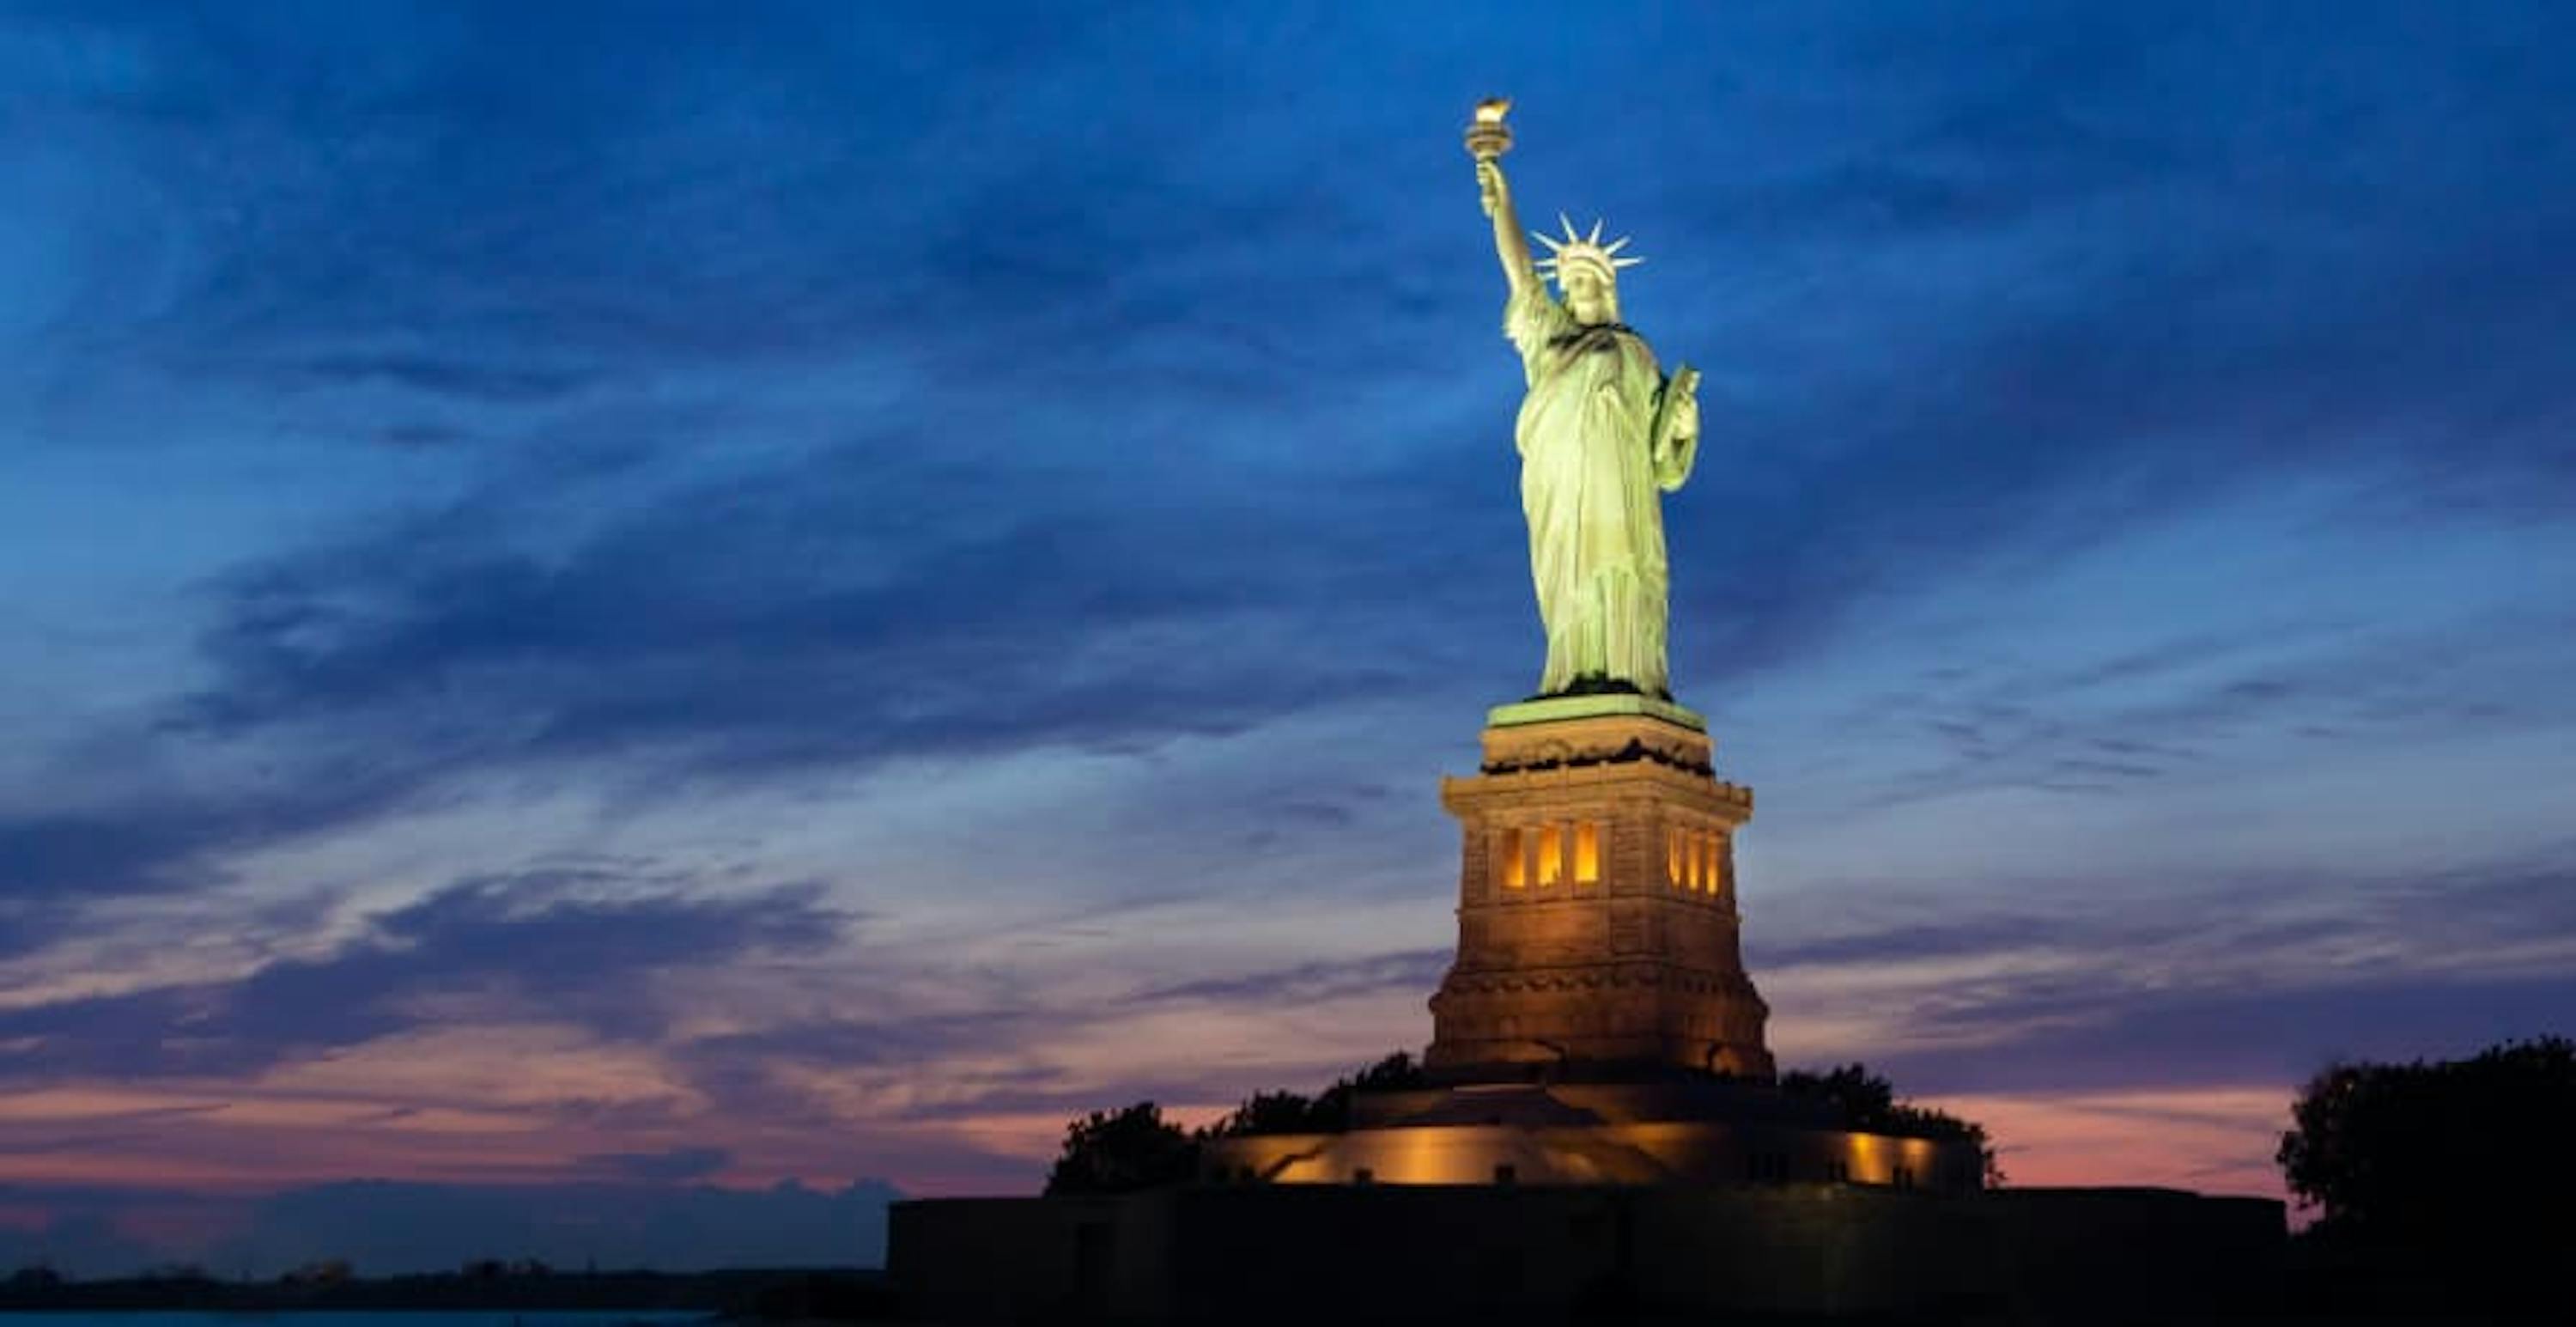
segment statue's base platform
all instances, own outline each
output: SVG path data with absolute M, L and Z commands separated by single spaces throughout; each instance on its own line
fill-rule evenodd
M 888 1266 L 907 1318 L 949 1324 L 1081 1320 L 1151 1323 L 1474 1323 L 1705 1320 L 1709 1315 L 1756 1314 L 1802 1321 L 1957 1321 L 2079 1324 L 2206 1321 L 2262 1309 L 2274 1293 L 2285 1239 L 2280 1202 L 2147 1189 L 2011 1189 L 1949 1196 L 1855 1185 L 1788 1184 L 1721 1190 L 1672 1187 L 1201 1186 L 1113 1197 L 933 1200 L 898 1203 L 892 1211 Z
M 1947 1192 L 1973 1192 L 1983 1181 L 1983 1157 L 1974 1143 L 1851 1131 L 1828 1103 L 1787 1095 L 1765 1082 L 1603 1082 L 1578 1083 L 1474 1083 L 1412 1091 L 1363 1094 L 1354 1100 L 1352 1128 L 1339 1133 L 1255 1135 L 1210 1140 L 1202 1146 L 1201 1177 L 1210 1183 L 1470 1185 L 1673 1185 L 1715 1187 L 1806 1180 Z
M 1488 727 L 1512 727 L 1569 720 L 1608 717 L 1639 717 L 1656 719 L 1698 732 L 1706 733 L 1705 717 L 1677 703 L 1630 692 L 1542 697 L 1489 708 Z

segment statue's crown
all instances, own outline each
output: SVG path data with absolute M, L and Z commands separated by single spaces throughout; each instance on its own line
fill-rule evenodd
M 1542 232 L 1532 232 L 1533 237 L 1548 247 L 1551 256 L 1537 260 L 1539 270 L 1557 278 L 1561 287 L 1563 270 L 1569 266 L 1586 265 L 1594 266 L 1606 280 L 1615 282 L 1617 270 L 1643 262 L 1642 256 L 1620 257 L 1618 251 L 1630 243 L 1630 237 L 1620 237 L 1604 245 L 1601 241 L 1604 222 L 1596 219 L 1588 235 L 1580 234 L 1565 215 L 1560 212 L 1560 222 L 1566 232 L 1562 240 Z

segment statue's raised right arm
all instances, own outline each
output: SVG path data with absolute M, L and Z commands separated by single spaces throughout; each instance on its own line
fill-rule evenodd
M 1476 167 L 1484 210 L 1492 219 L 1498 256 L 1509 284 L 1511 296 L 1516 299 L 1531 289 L 1539 288 L 1539 279 L 1525 233 L 1518 220 L 1506 180 L 1497 160 L 1488 157 L 1477 160 Z

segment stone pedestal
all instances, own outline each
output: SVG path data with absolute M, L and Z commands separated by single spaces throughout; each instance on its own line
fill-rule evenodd
M 1497 708 L 1489 716 L 1477 775 L 1443 780 L 1443 804 L 1464 829 L 1457 959 L 1430 1002 L 1435 1032 L 1425 1063 L 1448 1082 L 1544 1076 L 1551 1066 L 1670 1065 L 1768 1079 L 1774 1066 L 1763 1039 L 1767 1009 L 1742 968 L 1731 837 L 1752 815 L 1751 791 L 1715 779 L 1704 720 L 1684 708 L 1638 695 L 1554 698 Z

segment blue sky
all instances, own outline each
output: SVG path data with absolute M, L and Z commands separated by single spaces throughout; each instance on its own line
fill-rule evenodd
M 1524 694 L 1540 663 L 1508 437 L 1519 386 L 1460 124 L 1478 96 L 1516 96 L 1515 189 L 1530 215 L 1604 215 L 1646 255 L 1621 304 L 1665 360 L 1699 365 L 1708 438 L 1692 485 L 1669 499 L 1675 690 L 1712 716 L 1723 768 L 1762 799 L 1742 847 L 1747 950 L 1784 1064 L 1863 1059 L 1997 1129 L 2016 1179 L 2261 1190 L 2291 1088 L 2332 1056 L 2455 1055 L 2576 1016 L 2576 334 L 2576 149 L 2564 132 L 2576 22 L 2550 5 L 1541 7 L 366 5 L 14 5 L 0 23 L 0 1003 L 0 1255 L 125 1260 L 226 1248 L 318 1203 L 471 1205 L 496 1190 L 569 1213 L 776 1197 L 783 1223 L 882 1193 L 1027 1189 L 1071 1112 L 1143 1096 L 1200 1112 L 1420 1043 L 1451 930 L 1456 848 L 1435 780 L 1468 767 L 1483 707 Z

